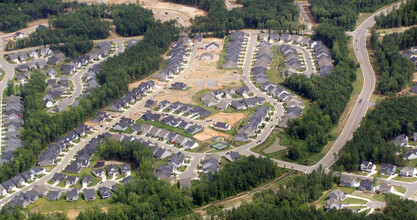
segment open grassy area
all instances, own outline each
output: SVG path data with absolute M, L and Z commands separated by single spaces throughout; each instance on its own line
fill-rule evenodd
M 365 200 L 354 198 L 347 197 L 349 198 L 345 198 L 342 202 L 344 205 L 345 203 L 352 204 L 365 204 L 368 202 Z
M 85 201 L 82 196 L 81 194 L 79 198 L 77 201 L 75 201 L 69 202 L 65 201 L 65 195 L 63 195 L 59 200 L 55 201 L 48 201 L 45 196 L 45 198 L 41 198 L 36 202 L 27 206 L 26 210 L 30 212 L 50 213 L 58 211 L 59 212 L 71 210 L 84 210 L 89 207 L 96 206 L 101 207 L 110 206 L 115 201 L 112 199 L 108 199 L 104 200 L 98 199 L 91 201 Z M 99 198 L 98 194 L 96 198 Z
M 126 134 L 130 134 L 134 132 L 131 130 L 131 126 L 129 126 L 125 129 L 127 130 L 122 131 L 111 129 L 113 128 L 109 129 L 109 132 L 121 133 Z
M 400 193 L 404 193 L 402 194 L 406 193 L 407 189 L 405 187 L 399 186 L 394 186 L 395 190 Z
M 417 167 L 417 159 L 412 159 L 414 160 L 410 160 L 407 162 L 407 166 L 413 167 Z
M 382 194 L 375 194 L 372 198 L 372 200 L 376 201 L 380 201 L 385 202 L 385 196 Z
M 2 75 L 1 73 L 0 77 L 0 81 L 2 81 L 6 74 L 6 71 L 5 70 L 1 70 Z
M 220 69 L 221 69 L 223 64 L 224 64 L 225 60 L 225 56 L 227 55 L 227 48 L 230 43 L 231 39 L 231 37 L 229 36 L 227 36 L 224 41 L 224 47 L 220 54 L 219 58 L 217 62 L 217 68 Z
M 417 177 L 411 177 L 407 178 L 409 177 L 403 177 L 397 176 L 392 179 L 394 180 L 406 182 L 415 182 L 417 181 Z
M 274 45 L 273 47 L 272 45 L 273 57 L 271 64 L 270 69 L 267 69 L 267 74 L 269 82 L 278 84 L 283 82 L 284 80 L 285 79 L 281 76 L 281 72 L 279 68 L 279 64 L 284 61 L 284 57 L 280 51 L 279 50 L 279 46 Z
M 355 187 L 349 188 L 351 187 L 336 187 L 339 189 L 343 192 L 347 194 L 352 194 L 355 190 L 356 192 L 356 188 Z
M 162 124 L 161 122 L 154 121 L 150 121 L 138 120 L 135 122 L 138 124 L 148 124 L 153 126 L 156 127 L 168 130 L 184 136 L 190 138 L 192 138 L 193 135 L 186 133 L 183 129 L 177 128 Z

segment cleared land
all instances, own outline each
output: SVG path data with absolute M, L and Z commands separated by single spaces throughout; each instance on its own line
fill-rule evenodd
M 191 24 L 190 19 L 194 18 L 197 16 L 204 16 L 207 14 L 205 11 L 192 7 L 173 3 L 165 2 L 158 0 L 99 0 L 78 0 L 78 2 L 93 3 L 106 3 L 113 4 L 134 3 L 134 4 L 138 3 L 145 8 L 150 9 L 154 12 L 154 17 L 162 21 L 177 20 L 180 24 L 184 26 L 188 26 Z
M 267 154 L 277 152 L 283 150 L 287 149 L 285 148 L 287 147 L 280 144 L 281 141 L 279 137 L 276 137 L 275 140 L 272 145 L 262 151 Z

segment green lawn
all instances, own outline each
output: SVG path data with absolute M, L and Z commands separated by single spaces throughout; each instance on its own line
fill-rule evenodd
M 397 176 L 392 179 L 394 180 L 406 182 L 413 182 L 417 181 L 417 177 L 411 177 L 409 178 Z
M 126 130 L 122 131 L 111 129 L 113 128 L 109 129 L 109 132 L 120 133 L 126 134 L 130 134 L 133 133 L 132 128 L 131 130 L 131 126 L 128 126 Z
M 225 56 L 227 55 L 227 46 L 230 44 L 231 38 L 230 36 L 227 36 L 224 41 L 224 47 L 220 54 L 219 58 L 217 62 L 217 68 L 220 69 L 221 69 L 223 64 L 224 64 L 225 60 Z
M 3 73 L 0 75 L 0 81 L 3 80 L 4 76 L 5 78 L 6 72 L 5 70 L 0 71 Z
M 72 210 L 84 210 L 89 207 L 96 206 L 102 207 L 106 206 L 110 206 L 114 201 L 113 199 L 109 199 L 105 200 L 98 199 L 91 201 L 85 201 L 82 196 L 80 193 L 80 198 L 76 201 L 69 202 L 65 201 L 65 195 L 62 196 L 59 200 L 55 201 L 49 201 L 45 198 L 47 197 L 41 198 L 36 202 L 27 206 L 26 210 L 32 212 L 49 213 L 59 211 L 57 212 Z M 96 198 L 99 198 L 98 194 Z
M 355 190 L 356 192 L 356 188 L 352 187 L 353 188 L 345 187 L 336 187 L 338 188 L 343 192 L 347 194 L 352 194 Z
M 186 133 L 185 130 L 178 128 L 177 128 L 162 124 L 161 122 L 152 121 L 148 121 L 140 120 L 140 119 L 135 122 L 138 124 L 148 124 L 153 126 L 156 127 L 168 130 L 184 136 L 190 138 L 194 135 Z
M 279 46 L 274 45 L 273 47 L 272 45 L 273 57 L 270 69 L 267 70 L 267 72 L 268 80 L 272 83 L 280 84 L 281 83 L 285 80 L 284 79 L 281 74 L 281 68 L 279 68 L 280 62 L 282 62 L 284 61 L 284 57 L 279 49 Z
M 404 193 L 402 194 L 406 193 L 407 189 L 405 187 L 399 186 L 394 186 L 395 190 L 400 193 Z
M 184 172 L 186 170 L 187 166 L 182 166 L 178 168 L 177 171 L 182 172 Z
M 353 198 L 347 197 L 349 198 L 345 198 L 342 202 L 344 205 L 345 203 L 352 204 L 365 204 L 368 202 L 365 200 Z
M 385 202 L 385 196 L 382 194 L 375 194 L 372 198 L 372 200 L 378 201 L 382 201 Z
M 417 167 L 417 159 L 412 159 L 414 160 L 410 160 L 407 162 L 407 166 L 413 167 Z

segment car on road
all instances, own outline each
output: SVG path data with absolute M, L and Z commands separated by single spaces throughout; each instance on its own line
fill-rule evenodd
M 360 104 L 362 101 L 362 99 L 360 99 L 359 102 Z

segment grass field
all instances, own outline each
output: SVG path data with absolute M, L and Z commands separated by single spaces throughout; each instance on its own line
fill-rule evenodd
M 280 51 L 279 50 L 279 46 L 272 46 L 273 56 L 273 58 L 271 64 L 270 69 L 267 69 L 267 74 L 269 82 L 279 84 L 283 82 L 284 80 L 285 79 L 281 76 L 281 72 L 279 68 L 279 64 L 284 61 L 284 57 Z
M 406 193 L 407 189 L 405 187 L 399 186 L 394 186 L 395 190 L 400 193 L 404 193 L 402 194 Z
M 178 128 L 177 128 L 162 124 L 162 123 L 155 121 L 151 121 L 137 120 L 136 123 L 139 124 L 148 124 L 153 126 L 156 127 L 168 130 L 184 136 L 190 138 L 192 138 L 193 135 L 186 133 L 185 130 Z
M 385 200 L 385 196 L 382 194 L 375 194 L 372 198 L 372 200 L 376 201 L 380 201 L 384 202 Z
M 397 176 L 392 179 L 394 180 L 406 182 L 415 182 L 417 181 L 417 177 L 411 177 L 409 178 Z
M 344 204 L 344 203 L 353 204 L 365 204 L 368 202 L 365 200 L 355 198 L 351 198 L 349 197 L 345 199 L 341 202 Z
M 84 210 L 87 208 L 94 206 L 103 207 L 110 206 L 114 201 L 113 199 L 109 199 L 105 200 L 98 199 L 91 201 L 86 201 L 84 200 L 82 194 L 77 201 L 67 202 L 65 199 L 65 195 L 63 195 L 59 200 L 55 201 L 48 201 L 45 196 L 45 198 L 41 198 L 36 202 L 32 204 L 28 205 L 26 209 L 30 212 L 50 213 L 55 212 L 59 212 L 71 210 Z M 98 194 L 96 198 L 99 198 Z
M 227 46 L 230 44 L 231 38 L 232 37 L 228 36 L 225 38 L 223 50 L 221 52 L 219 58 L 217 62 L 217 68 L 220 69 L 221 69 L 223 64 L 224 64 L 225 60 L 225 56 L 227 55 Z

